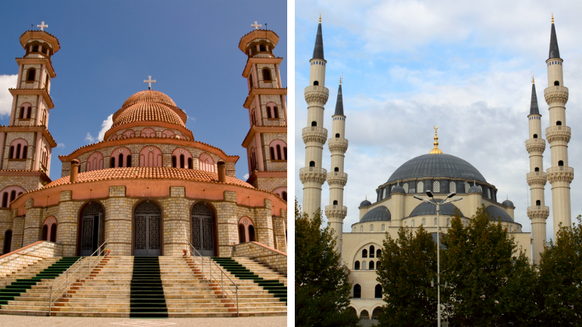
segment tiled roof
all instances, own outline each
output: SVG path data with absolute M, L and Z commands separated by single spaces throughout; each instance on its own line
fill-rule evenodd
M 128 107 L 139 102 L 152 102 L 161 103 L 170 106 L 176 107 L 176 105 L 170 97 L 163 93 L 158 91 L 150 90 L 145 90 L 136 93 L 129 97 L 123 104 L 122 108 Z
M 112 128 L 128 123 L 146 121 L 153 121 L 170 123 L 185 127 L 184 123 L 180 118 L 177 113 L 168 107 L 162 104 L 154 102 L 140 102 L 127 108 L 117 116 L 113 123 Z
M 85 183 L 109 180 L 138 179 L 175 179 L 179 180 L 218 183 L 218 174 L 205 171 L 179 168 L 157 167 L 125 167 L 123 168 L 115 168 L 96 170 L 88 172 L 80 173 L 78 175 L 76 183 Z M 241 186 L 249 188 L 254 188 L 253 186 L 241 180 L 226 175 L 226 184 Z M 70 184 L 70 175 L 56 180 L 45 186 L 43 189 L 54 187 L 61 185 Z

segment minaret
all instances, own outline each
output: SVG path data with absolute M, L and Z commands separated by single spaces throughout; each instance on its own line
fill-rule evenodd
M 347 182 L 348 175 L 344 171 L 344 163 L 345 153 L 348 147 L 348 141 L 345 137 L 345 124 L 346 116 L 344 115 L 343 104 L 341 80 L 340 78 L 335 112 L 332 118 L 332 136 L 329 140 L 328 144 L 331 155 L 331 169 L 327 176 L 327 181 L 330 187 L 330 205 L 325 207 L 325 214 L 328 219 L 329 223 L 337 238 L 336 250 L 341 253 L 343 221 L 347 214 L 347 207 L 343 205 L 343 200 L 344 188 Z
M 247 55 L 248 59 L 242 74 L 247 80 L 249 93 L 243 106 L 248 110 L 250 127 L 242 145 L 247 151 L 249 174 L 247 182 L 260 189 L 276 193 L 287 201 L 287 111 L 285 97 L 288 89 L 282 87 L 280 72 L 280 66 L 283 58 L 274 56 L 273 51 L 279 41 L 279 37 L 275 32 L 265 29 L 260 29 L 261 25 L 256 23 L 252 25 L 255 29 L 242 37 L 239 43 L 239 49 Z
M 560 57 L 554 22 L 552 16 L 551 34 L 549 54 L 549 58 L 546 62 L 548 74 L 548 87 L 544 90 L 545 99 L 549 107 L 549 126 L 546 130 L 546 136 L 547 140 L 550 145 L 551 155 L 551 167 L 547 169 L 547 178 L 552 187 L 552 210 L 554 233 L 554 239 L 561 225 L 571 227 L 570 184 L 574 177 L 574 173 L 573 168 L 568 165 L 568 145 L 571 135 L 571 130 L 566 123 L 566 110 L 565 105 L 568 99 L 568 89 L 564 86 L 563 77 L 563 61 Z
M 327 130 L 323 128 L 324 116 L 324 106 L 326 103 L 329 95 L 329 91 L 325 86 L 325 73 L 326 61 L 324 57 L 321 18 L 320 16 L 313 55 L 310 61 L 310 84 L 306 87 L 304 92 L 306 101 L 308 105 L 308 126 L 302 130 L 302 136 L 306 147 L 305 160 L 305 167 L 300 169 L 299 177 L 304 186 L 303 189 L 303 211 L 310 216 L 321 209 L 321 198 L 322 186 L 326 179 L 327 172 L 322 166 L 322 154 L 323 146 L 327 139 Z
M 544 190 L 547 179 L 546 174 L 543 170 L 543 154 L 546 144 L 545 140 L 541 138 L 541 115 L 539 111 L 535 86 L 535 80 L 532 79 L 532 90 L 530 112 L 528 116 L 529 126 L 529 138 L 526 142 L 526 149 L 529 154 L 530 162 L 530 171 L 527 175 L 527 182 L 530 187 L 531 206 L 527 208 L 527 214 L 531 221 L 532 226 L 533 250 L 533 263 L 539 263 L 540 255 L 544 248 L 544 244 L 546 239 L 546 220 L 549 215 L 549 208 L 545 205 Z

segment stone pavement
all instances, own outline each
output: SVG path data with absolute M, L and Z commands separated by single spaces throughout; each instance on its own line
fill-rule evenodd
M 205 327 L 276 327 L 287 326 L 287 316 L 259 317 L 219 318 L 180 318 L 158 319 L 141 319 L 119 318 L 72 317 L 50 317 L 28 316 L 0 315 L 0 326 L 5 327 L 51 327 L 55 326 L 62 327 L 91 327 L 96 326 L 119 327 L 184 327 L 188 326 Z

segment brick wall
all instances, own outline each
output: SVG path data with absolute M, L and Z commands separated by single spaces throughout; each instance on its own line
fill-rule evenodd
M 238 257 L 247 257 L 259 262 L 287 276 L 287 255 L 284 253 L 275 249 L 271 248 L 257 242 L 247 242 L 249 243 L 244 243 L 234 246 L 233 256 Z
M 49 258 L 62 256 L 61 246 L 55 243 L 46 241 L 39 241 L 25 247 L 1 256 L 0 257 L 0 279 L 1 279 L 28 266 L 36 263 L 46 258 Z

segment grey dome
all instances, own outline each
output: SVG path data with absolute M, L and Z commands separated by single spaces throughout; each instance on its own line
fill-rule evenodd
M 430 177 L 441 178 L 458 178 L 466 180 L 474 180 L 486 183 L 485 179 L 477 169 L 465 160 L 448 154 L 425 154 L 412 159 L 400 166 L 389 178 L 388 183 L 401 180 Z
M 403 187 L 399 185 L 395 185 L 392 189 L 391 192 L 392 194 L 397 193 L 407 193 L 405 192 Z
M 381 221 L 391 221 L 391 214 L 388 208 L 384 206 L 381 206 L 374 208 L 365 214 L 360 221 L 360 222 Z
M 490 221 L 499 221 L 497 220 L 504 222 L 513 222 L 513 219 L 502 209 L 498 207 L 494 206 L 489 206 L 485 209 L 489 216 Z
M 507 207 L 511 207 L 515 208 L 514 203 L 511 201 L 507 199 L 508 200 L 503 201 L 502 204 L 503 205 Z
M 409 216 L 410 217 L 420 216 L 425 215 L 436 215 L 436 205 L 431 203 L 423 202 L 413 209 L 413 210 Z M 462 218 L 464 216 L 456 206 L 451 203 L 447 203 L 440 206 L 440 214 L 443 215 L 451 215 L 449 216 L 455 215 L 455 211 L 458 210 Z M 434 199 L 440 203 L 443 200 Z
M 481 186 L 477 185 L 474 185 L 469 188 L 468 193 L 482 193 L 482 189 Z
M 360 207 L 367 207 L 371 205 L 372 205 L 372 203 L 366 199 L 367 200 L 362 201 L 359 206 Z

